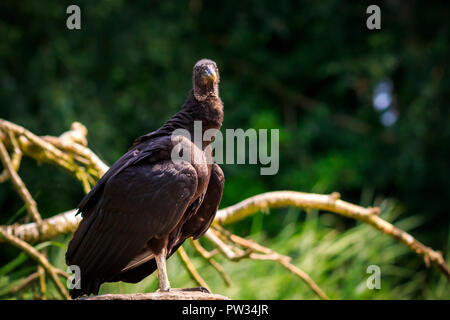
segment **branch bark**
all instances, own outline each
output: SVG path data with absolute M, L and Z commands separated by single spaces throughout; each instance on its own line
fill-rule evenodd
M 201 245 L 198 240 L 194 240 L 190 237 L 190 241 L 194 248 L 212 267 L 217 271 L 224 281 L 225 285 L 229 287 L 233 284 L 230 278 L 223 268 L 213 257 L 216 252 L 217 254 L 217 250 L 214 252 L 209 252 L 202 246 Z
M 134 294 L 107 294 L 95 296 L 85 298 L 81 298 L 78 300 L 232 300 L 225 296 L 217 294 L 207 293 L 196 291 L 170 291 L 168 292 L 140 293 Z
M 38 163 L 45 162 L 61 167 L 73 174 L 79 181 L 87 180 L 94 182 L 98 179 L 108 170 L 108 166 L 94 153 L 84 145 L 79 142 L 84 140 L 87 133 L 87 129 L 79 123 L 75 122 L 70 131 L 64 133 L 59 137 L 52 137 L 46 136 L 41 138 L 23 127 L 3 119 L 0 119 L 0 139 L 6 144 L 10 144 L 10 133 L 18 137 L 18 144 L 23 154 L 35 159 Z
M 272 208 L 278 208 L 290 206 L 306 209 L 314 208 L 332 212 L 367 223 L 404 244 L 417 254 L 423 257 L 426 263 L 433 262 L 446 277 L 450 279 L 450 271 L 441 253 L 426 246 L 407 233 L 397 228 L 388 222 L 378 216 L 379 208 L 364 208 L 339 199 L 337 194 L 328 195 L 324 195 L 291 191 L 274 191 L 255 196 L 218 211 L 213 224 L 224 225 L 234 223 L 260 211 L 266 211 Z M 42 231 L 40 233 L 36 223 L 31 223 L 22 225 L 0 226 L 6 233 L 11 234 L 27 242 L 36 242 L 50 239 L 58 235 L 75 231 L 81 218 L 80 216 L 75 216 L 76 210 L 71 210 L 42 221 Z M 0 243 L 5 241 L 0 235 Z
M 211 291 L 208 285 L 198 272 L 193 264 L 189 258 L 186 252 L 182 246 L 180 246 L 177 251 L 177 253 L 185 267 L 189 273 L 192 279 L 201 286 L 205 288 L 209 291 Z
M 0 139 L 0 158 L 6 171 L 8 174 L 17 192 L 25 203 L 28 214 L 32 219 L 38 223 L 41 223 L 42 219 L 37 209 L 37 205 L 35 201 L 31 195 L 20 177 L 15 170 L 8 153 L 2 141 Z

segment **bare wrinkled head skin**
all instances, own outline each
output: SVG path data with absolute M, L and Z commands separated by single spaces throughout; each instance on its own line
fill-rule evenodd
M 214 61 L 207 59 L 201 59 L 194 65 L 193 72 L 193 84 L 194 94 L 195 98 L 199 101 L 203 101 L 209 97 L 218 97 L 218 84 L 220 80 L 218 67 Z

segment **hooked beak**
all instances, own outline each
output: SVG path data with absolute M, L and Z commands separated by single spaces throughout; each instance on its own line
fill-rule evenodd
M 212 79 L 215 83 L 217 80 L 217 76 L 215 70 L 213 69 L 209 66 L 208 65 L 205 71 L 206 74 L 208 78 Z

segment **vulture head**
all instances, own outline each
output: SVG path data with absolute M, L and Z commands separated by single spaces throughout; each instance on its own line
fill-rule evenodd
M 203 101 L 209 97 L 218 97 L 219 93 L 218 94 L 219 73 L 218 68 L 215 62 L 211 60 L 207 59 L 202 59 L 197 62 L 194 66 L 193 71 L 193 85 L 194 95 L 197 101 Z

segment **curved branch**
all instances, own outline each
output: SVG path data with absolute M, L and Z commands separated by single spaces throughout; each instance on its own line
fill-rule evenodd
M 229 287 L 233 284 L 230 278 L 223 268 L 213 257 L 215 252 L 209 252 L 200 244 L 198 240 L 194 240 L 190 237 L 190 241 L 196 251 L 217 271 L 224 281 L 225 285 Z
M 213 224 L 228 224 L 236 222 L 259 211 L 266 211 L 269 209 L 290 206 L 307 209 L 312 208 L 329 211 L 370 224 L 377 229 L 401 242 L 407 246 L 417 254 L 423 257 L 426 263 L 431 262 L 434 264 L 450 279 L 450 271 L 441 253 L 433 250 L 433 249 L 424 245 L 409 234 L 397 228 L 377 215 L 380 209 L 376 208 L 364 208 L 339 199 L 337 193 L 329 195 L 324 195 L 291 191 L 276 191 L 262 194 L 249 198 L 234 205 L 218 211 Z M 22 225 L 0 226 L 6 232 L 28 242 L 34 242 L 41 241 L 52 238 L 58 235 L 75 231 L 81 217 L 75 215 L 76 210 L 71 210 L 42 221 L 42 232 L 40 232 L 35 223 L 31 223 Z M 0 243 L 5 241 L 0 236 Z
M 89 174 L 98 179 L 108 170 L 108 166 L 98 158 L 98 156 L 83 144 L 87 130 L 86 128 L 77 122 L 73 123 L 70 131 L 64 133 L 59 137 L 53 137 L 47 136 L 43 137 L 39 137 L 23 127 L 3 119 L 0 119 L 0 139 L 6 144 L 12 144 L 9 138 L 10 134 L 18 137 L 18 143 L 21 150 L 24 154 L 33 158 L 39 162 L 47 162 L 61 167 L 73 174 L 80 180 L 85 178 L 85 166 L 88 167 Z
M 231 243 L 239 245 L 246 249 L 247 249 L 249 259 L 258 260 L 266 260 L 273 261 L 279 264 L 304 281 L 315 293 L 319 297 L 324 300 L 329 300 L 328 296 L 324 292 L 312 279 L 309 275 L 294 265 L 290 263 L 291 258 L 287 256 L 278 253 L 253 241 L 245 239 L 235 235 L 216 225 L 213 228 L 207 231 L 206 236 L 209 240 L 213 240 L 223 253 L 231 260 L 233 260 L 225 254 L 223 249 L 227 247 L 229 251 L 233 251 L 228 246 L 228 245 L 221 241 L 217 236 L 211 237 L 216 231 L 219 235 L 230 241 Z M 244 258 L 242 253 L 239 259 Z
M 399 241 L 409 247 L 415 253 L 423 257 L 427 265 L 431 262 L 435 264 L 448 279 L 450 279 L 450 270 L 445 261 L 441 253 L 426 246 L 407 233 L 397 228 L 390 223 L 378 216 L 379 212 L 379 208 L 364 208 L 339 199 L 339 194 L 324 195 L 298 192 L 292 191 L 275 191 L 261 194 L 240 202 L 230 207 L 218 211 L 214 222 L 220 224 L 226 224 L 238 221 L 257 212 L 275 208 L 290 206 L 308 209 L 313 208 L 336 213 L 368 224 Z
M 174 289 L 170 290 L 172 291 L 166 292 L 140 293 L 132 294 L 106 294 L 95 296 L 83 298 L 79 298 L 78 300 L 232 300 L 225 296 L 217 294 L 207 293 L 196 291 L 185 291 Z
M 71 233 L 75 231 L 82 217 L 75 215 L 78 210 L 74 209 L 56 215 L 43 220 L 39 225 L 34 222 L 25 224 L 16 224 L 4 226 L 0 226 L 0 243 L 6 242 L 6 239 L 1 235 L 4 233 L 15 237 L 29 243 L 36 243 L 51 239 L 59 235 Z
M 37 205 L 35 201 L 26 187 L 24 183 L 15 170 L 7 151 L 2 141 L 0 139 L 0 159 L 14 186 L 20 196 L 25 203 L 28 214 L 31 218 L 38 223 L 41 223 L 42 219 L 37 209 Z
M 336 192 L 330 195 L 326 195 L 293 191 L 274 191 L 257 195 L 242 201 L 234 205 L 218 211 L 214 222 L 223 225 L 233 223 L 253 214 L 260 211 L 267 211 L 272 208 L 278 208 L 291 206 L 306 209 L 313 208 L 332 212 L 352 218 L 360 220 L 364 217 L 379 215 L 379 208 L 366 208 L 340 200 L 340 195 Z
M 20 126 L 0 118 L 0 128 L 7 133 L 11 132 L 19 136 L 19 144 L 22 151 L 27 155 L 34 158 L 38 161 L 44 160 L 62 167 L 70 172 L 74 172 L 76 171 L 70 158 L 68 155 L 44 140 L 32 133 L 28 130 Z
M 211 291 L 208 285 L 198 272 L 193 264 L 190 260 L 186 252 L 182 246 L 180 246 L 177 251 L 177 253 L 185 267 L 189 273 L 192 279 L 196 282 L 202 287 L 206 288 L 209 291 Z

